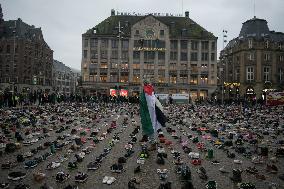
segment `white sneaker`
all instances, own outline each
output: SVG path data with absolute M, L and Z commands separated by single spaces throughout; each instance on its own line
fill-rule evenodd
M 102 183 L 105 184 L 106 184 L 110 177 L 106 176 L 103 178 L 103 179 Z
M 107 184 L 110 185 L 116 180 L 114 177 L 110 177 L 107 181 Z
M 137 160 L 137 164 L 142 164 L 142 166 L 145 162 L 145 159 L 139 158 Z
M 234 160 L 234 163 L 238 164 L 242 164 L 242 161 L 240 160 Z

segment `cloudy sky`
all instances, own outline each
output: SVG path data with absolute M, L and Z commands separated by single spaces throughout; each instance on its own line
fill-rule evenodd
M 54 51 L 54 58 L 73 68 L 80 69 L 81 59 L 81 34 L 99 23 L 109 16 L 112 8 L 121 12 L 133 12 L 146 13 L 150 12 L 161 13 L 169 13 L 180 14 L 186 10 L 190 11 L 190 18 L 218 37 L 218 53 L 222 47 L 222 33 L 223 29 L 228 30 L 228 40 L 238 36 L 243 22 L 254 17 L 254 1 L 255 3 L 256 17 L 266 19 L 271 30 L 284 32 L 284 26 L 283 22 L 284 14 L 284 0 L 191 0 L 98 0 L 6 0 L 0 0 L 4 15 L 4 20 L 11 20 L 20 18 L 25 22 L 31 25 L 42 28 L 43 33 L 45 40 Z

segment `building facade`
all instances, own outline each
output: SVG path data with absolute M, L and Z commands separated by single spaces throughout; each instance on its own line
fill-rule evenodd
M 222 74 L 224 77 L 224 88 L 225 98 L 250 98 L 255 100 L 257 99 L 264 98 L 266 91 L 275 91 L 273 90 L 283 91 L 284 83 L 284 33 L 272 31 L 270 31 L 266 20 L 255 18 L 254 18 L 244 22 L 242 28 L 238 37 L 231 40 L 223 51 L 221 51 L 220 62 L 222 66 Z
M 91 94 L 96 93 L 100 93 L 109 94 L 109 90 L 117 86 L 128 90 L 129 95 L 138 95 L 141 89 L 143 78 L 149 79 L 155 87 L 156 93 L 189 93 L 193 99 L 211 97 L 211 94 L 215 92 L 217 83 L 217 67 L 216 63 L 217 45 L 217 38 L 211 33 L 207 31 L 188 17 L 190 13 L 186 12 L 184 17 L 148 15 L 144 16 L 120 15 L 116 15 L 113 9 L 110 16 L 102 22 L 82 35 L 82 83 L 84 90 Z
M 52 89 L 52 70 L 53 52 L 44 40 L 42 33 L 41 28 L 36 28 L 25 23 L 20 19 L 16 20 L 4 21 L 1 6 L 0 8 L 0 86 L 1 90 L 7 90 L 17 92 L 21 92 L 27 90 L 32 91 L 37 90 L 48 91 Z
M 77 71 L 73 70 L 72 69 L 61 62 L 56 60 L 54 60 L 53 63 L 53 89 L 56 93 L 69 95 L 71 94 L 75 94 L 76 90 L 76 88 L 78 85 L 78 75 Z

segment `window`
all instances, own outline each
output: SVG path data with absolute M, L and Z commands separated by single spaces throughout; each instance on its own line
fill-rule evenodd
M 139 35 L 139 30 L 136 30 L 135 33 L 135 35 Z
M 163 37 L 164 35 L 164 30 L 160 30 L 160 36 Z
M 211 50 L 215 50 L 215 42 L 211 42 Z
M 6 49 L 6 53 L 10 53 L 10 45 L 7 45 Z
M 183 83 L 184 84 L 188 82 L 188 78 L 186 74 L 180 74 L 180 83 Z
M 248 44 L 249 48 L 251 49 L 253 47 L 253 43 L 252 39 L 249 39 Z
M 88 39 L 85 39 L 84 42 L 84 47 L 88 47 Z
M 113 50 L 111 56 L 112 59 L 118 59 L 118 51 L 117 50 Z
M 197 50 L 198 48 L 198 41 L 191 41 L 191 50 Z
M 209 42 L 207 41 L 203 41 L 202 40 L 201 45 L 202 50 L 208 50 L 208 46 Z
M 176 83 L 177 82 L 177 78 L 176 75 L 170 75 L 170 83 Z
M 251 61 L 255 59 L 254 54 L 255 53 L 248 53 L 248 60 L 252 60 Z
M 133 69 L 140 69 L 140 64 L 138 63 L 133 63 Z M 140 71 L 139 72 L 140 74 Z
M 100 55 L 101 59 L 107 59 L 107 51 L 105 50 L 101 50 L 100 54 L 101 53 Z
M 269 81 L 270 79 L 270 73 L 269 75 L 270 71 L 270 68 L 268 67 L 264 67 L 263 70 L 263 77 L 264 81 Z
M 177 60 L 177 52 L 172 52 L 171 50 L 170 55 L 170 60 Z
M 91 38 L 90 41 L 90 47 L 93 48 L 97 48 L 98 43 L 97 39 L 93 38 Z
M 128 49 L 129 45 L 129 44 L 128 40 L 123 40 L 122 43 L 122 48 L 127 49 Z
M 170 43 L 170 49 L 177 49 L 177 45 L 178 47 L 177 43 L 178 44 L 177 41 L 178 40 L 171 40 Z
M 106 82 L 107 80 L 107 75 L 105 74 L 101 74 L 100 77 L 100 81 L 102 82 Z
M 279 56 L 279 61 L 282 62 L 284 61 L 284 56 L 282 55 Z
M 235 75 L 235 79 L 238 83 L 240 80 L 240 68 L 237 68 L 236 71 Z
M 192 54 L 191 52 L 191 61 L 198 61 L 198 53 L 197 52 L 193 52 Z
M 252 67 L 247 67 L 246 72 L 246 78 L 248 82 L 252 82 L 254 79 L 254 68 Z
M 204 61 L 208 61 L 208 53 L 202 53 L 202 55 L 201 60 Z
M 95 50 L 91 50 L 91 59 L 97 59 L 98 57 L 97 51 Z
M 87 52 L 89 51 L 85 50 L 84 49 L 83 56 L 86 60 L 87 56 Z
M 203 75 L 202 77 L 201 75 L 201 84 L 208 84 L 208 76 L 207 75 Z
M 215 53 L 211 53 L 211 61 L 215 61 Z
M 265 48 L 267 48 L 268 50 L 269 46 L 269 42 L 268 39 L 265 43 Z
M 196 75 L 191 75 L 190 80 L 190 84 L 193 85 L 197 85 L 198 81 L 198 79 Z
M 266 53 L 265 53 L 264 57 L 265 61 L 269 61 L 270 59 L 270 54 Z
M 118 48 L 118 40 L 114 39 L 111 40 L 112 48 Z
M 123 51 L 122 53 L 122 57 L 121 58 L 125 60 L 129 60 L 128 59 L 129 52 L 127 51 Z
M 187 49 L 187 41 L 185 40 L 181 40 L 180 42 L 181 46 L 181 49 Z
M 281 42 L 278 43 L 278 48 L 281 50 L 283 47 L 283 43 Z
M 165 52 L 158 52 L 158 60 L 165 60 Z
M 157 40 L 156 43 L 157 43 L 156 46 L 158 48 L 165 48 L 165 41 L 163 40 Z
M 284 76 L 283 70 L 281 67 L 279 70 L 279 83 L 283 83 L 283 74 Z
M 181 61 L 187 61 L 188 60 L 187 53 L 185 52 L 181 52 Z
M 144 59 L 146 60 L 150 60 L 151 58 L 151 60 L 155 58 L 155 52 L 153 51 L 145 51 L 144 54 Z
M 108 48 L 108 39 L 102 39 L 101 42 L 101 48 Z
M 133 51 L 133 59 L 140 59 L 140 51 Z

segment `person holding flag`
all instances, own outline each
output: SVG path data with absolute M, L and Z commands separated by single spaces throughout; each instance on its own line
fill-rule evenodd
M 161 104 L 154 94 L 154 89 L 153 87 L 148 80 L 144 80 L 143 84 L 143 88 L 142 92 L 140 96 L 140 115 L 141 119 L 142 131 L 143 135 L 149 137 L 151 146 L 148 150 L 151 151 L 156 150 L 156 145 L 157 131 L 162 128 L 160 127 L 165 127 L 167 119 L 163 111 L 163 108 Z

